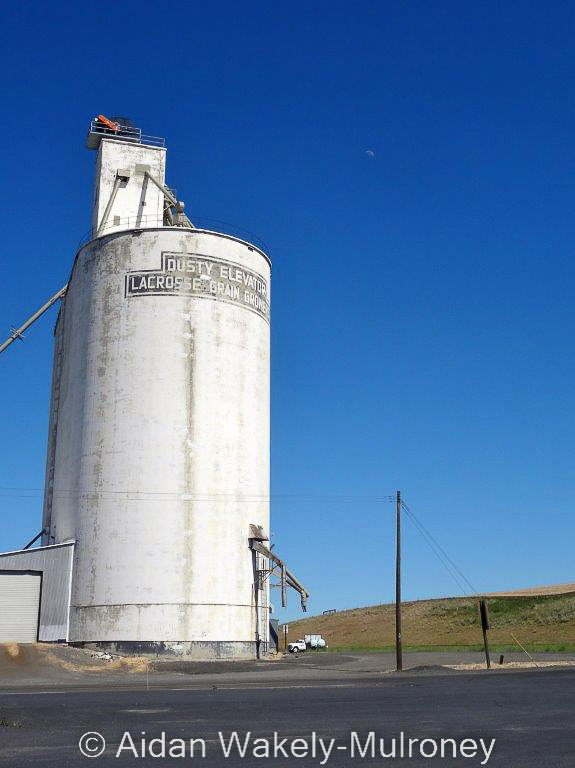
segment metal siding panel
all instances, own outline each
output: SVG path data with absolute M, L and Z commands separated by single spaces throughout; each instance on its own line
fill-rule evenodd
M 41 578 L 40 574 L 32 574 L 22 573 L 14 574 L 0 573 L 0 642 L 9 643 L 36 643 L 38 634 L 38 621 L 40 600 Z

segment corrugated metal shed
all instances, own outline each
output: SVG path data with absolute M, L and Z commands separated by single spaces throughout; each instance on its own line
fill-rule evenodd
M 71 582 L 75 541 L 69 541 L 62 544 L 4 553 L 0 553 L 0 570 L 11 571 L 34 571 L 43 573 L 40 614 L 39 641 L 67 641 Z

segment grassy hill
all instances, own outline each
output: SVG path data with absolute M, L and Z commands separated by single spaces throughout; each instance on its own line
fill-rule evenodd
M 521 596 L 493 596 L 487 598 L 490 622 L 489 641 L 494 650 L 517 648 L 512 634 L 529 650 L 575 650 L 575 594 L 553 594 L 535 595 Z M 482 635 L 477 600 L 462 598 L 445 598 L 404 603 L 402 613 L 403 647 L 415 649 L 466 648 L 482 648 Z M 289 622 L 288 642 L 309 633 L 322 633 L 331 650 L 388 650 L 395 646 L 395 605 L 390 604 L 364 607 Z

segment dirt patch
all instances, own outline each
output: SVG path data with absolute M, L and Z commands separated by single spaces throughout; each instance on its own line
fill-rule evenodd
M 491 667 L 491 671 L 503 671 L 514 668 L 518 669 L 552 667 L 575 667 L 575 661 L 563 660 L 565 661 L 541 661 L 531 662 L 526 660 L 521 662 L 509 662 L 501 665 L 492 663 Z M 462 671 L 486 669 L 485 663 L 465 663 L 467 664 L 444 665 L 455 670 Z
M 93 673 L 99 673 L 103 670 L 110 671 L 121 671 L 137 673 L 144 672 L 150 668 L 150 659 L 139 657 L 114 657 L 110 660 L 103 660 L 87 658 L 81 658 L 70 660 L 62 658 L 57 654 L 50 651 L 46 651 L 43 657 L 46 664 L 65 670 L 72 672 Z
M 143 673 L 150 669 L 150 660 L 142 657 L 114 657 L 109 660 L 98 658 L 90 651 L 63 645 L 41 644 L 0 644 L 0 678 L 8 679 L 13 677 L 48 679 L 61 676 L 62 672 L 72 675 L 97 675 L 103 673 Z

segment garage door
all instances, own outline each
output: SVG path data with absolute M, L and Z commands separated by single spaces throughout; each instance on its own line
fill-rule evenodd
M 0 571 L 0 643 L 33 643 L 37 641 L 41 583 L 41 574 L 37 573 Z

